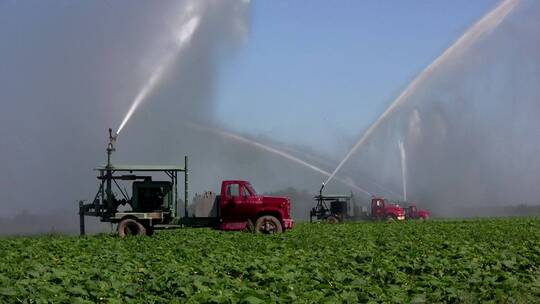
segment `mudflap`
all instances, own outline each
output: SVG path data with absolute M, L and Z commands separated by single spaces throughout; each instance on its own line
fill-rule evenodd
M 294 220 L 292 219 L 283 219 L 283 223 L 284 227 L 282 228 L 287 229 L 292 229 L 294 226 Z
M 250 219 L 248 219 L 246 229 L 245 227 L 244 231 L 249 232 L 255 232 L 255 227 L 253 223 Z

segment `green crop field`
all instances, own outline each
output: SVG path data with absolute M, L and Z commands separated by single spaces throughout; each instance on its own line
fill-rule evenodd
M 319 302 L 413 302 L 417 303 L 450 302 L 539 303 L 540 299 L 540 220 L 532 218 L 412 222 L 399 223 L 300 224 L 293 230 L 282 235 L 268 236 L 237 232 L 223 232 L 207 229 L 189 229 L 159 232 L 152 237 L 139 237 L 122 240 L 106 235 L 79 237 L 56 236 L 4 238 L 0 244 L 0 302 L 115 303 L 214 302 L 218 303 Z

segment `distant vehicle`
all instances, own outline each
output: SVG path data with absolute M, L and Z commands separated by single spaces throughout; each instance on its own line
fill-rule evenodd
M 416 205 L 412 204 L 414 205 L 408 205 L 410 206 L 404 208 L 405 214 L 405 218 L 408 219 L 420 219 L 424 220 L 428 219 L 430 215 L 429 211 L 422 209 L 418 209 Z
M 405 214 L 403 208 L 396 204 L 388 203 L 384 198 L 372 197 L 371 202 L 371 209 L 369 213 L 367 212 L 366 208 L 360 208 L 356 203 L 352 195 L 324 195 L 320 194 L 314 197 L 317 203 L 315 207 L 310 210 L 310 222 L 317 220 L 321 220 L 330 223 L 336 223 L 351 220 L 396 220 L 401 221 L 405 219 Z
M 111 164 L 111 154 L 115 150 L 113 146 L 115 139 L 109 129 L 110 142 L 107 148 L 107 165 L 96 168 L 100 185 L 93 201 L 86 205 L 83 201 L 79 202 L 80 228 L 81 235 L 85 234 L 84 216 L 97 216 L 103 222 L 117 223 L 118 236 L 122 237 L 129 235 L 151 235 L 155 229 L 163 229 L 187 227 L 211 227 L 222 230 L 241 230 L 248 229 L 260 233 L 279 233 L 292 228 L 294 223 L 290 216 L 290 200 L 285 197 L 274 197 L 258 195 L 248 181 L 238 180 L 227 180 L 222 182 L 220 195 L 215 195 L 207 191 L 204 196 L 195 196 L 193 209 L 196 213 L 188 214 L 188 159 L 186 155 L 184 167 L 170 166 L 116 166 Z M 178 172 L 184 173 L 184 217 L 179 217 L 178 202 Z M 131 198 L 126 190 L 121 188 L 118 181 L 131 182 L 132 193 Z M 129 205 L 132 210 L 118 211 L 121 205 Z M 113 187 L 121 193 L 122 199 L 118 199 L 113 191 Z M 165 180 L 152 180 L 157 175 L 166 176 Z
M 395 220 L 405 220 L 405 212 L 403 208 L 397 204 L 393 204 L 382 198 L 373 197 L 371 201 L 371 218 L 376 219 L 382 220 L 380 219 Z

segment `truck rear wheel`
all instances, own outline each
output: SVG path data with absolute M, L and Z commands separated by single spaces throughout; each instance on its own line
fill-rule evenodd
M 146 235 L 146 228 L 140 223 L 137 220 L 133 219 L 123 219 L 118 225 L 118 234 L 121 239 L 125 238 L 126 236 L 139 235 Z
M 339 223 L 339 219 L 337 217 L 333 216 L 330 216 L 326 218 L 326 222 L 330 224 L 335 224 Z
M 265 234 L 271 234 L 280 233 L 284 230 L 282 230 L 282 226 L 280 222 L 276 217 L 268 215 L 264 216 L 262 216 L 257 219 L 255 226 L 255 231 L 256 233 Z

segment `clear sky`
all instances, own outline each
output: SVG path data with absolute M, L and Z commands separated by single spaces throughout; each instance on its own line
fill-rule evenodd
M 250 32 L 247 40 L 233 59 L 224 63 L 217 95 L 218 113 L 223 122 L 235 130 L 324 149 L 326 153 L 342 156 L 360 134 L 406 86 L 417 74 L 439 55 L 469 27 L 497 4 L 498 0 L 408 1 L 332 1 L 316 0 L 312 1 L 252 1 L 252 10 Z

